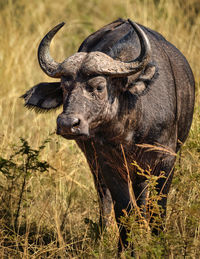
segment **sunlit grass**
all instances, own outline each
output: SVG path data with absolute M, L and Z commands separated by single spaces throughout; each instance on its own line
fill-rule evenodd
M 112 0 L 108 1 L 91 0 L 87 1 L 75 0 L 58 1 L 36 0 L 32 1 L 20 0 L 0 0 L 0 22 L 1 26 L 0 35 L 0 83 L 1 87 L 0 98 L 0 124 L 1 156 L 8 158 L 13 152 L 13 145 L 20 143 L 19 138 L 24 137 L 36 149 L 44 140 L 50 137 L 51 139 L 41 157 L 49 162 L 57 171 L 50 169 L 48 173 L 31 177 L 28 184 L 31 193 L 30 206 L 23 210 L 25 216 L 21 215 L 21 225 L 24 220 L 31 229 L 33 222 L 37 222 L 38 235 L 46 233 L 45 229 L 51 232 L 53 236 L 47 246 L 32 244 L 33 256 L 43 257 L 45 253 L 55 257 L 59 255 L 64 258 L 66 254 L 65 247 L 67 243 L 68 257 L 78 258 L 82 255 L 104 258 L 112 258 L 116 251 L 116 227 L 114 223 L 101 241 L 100 247 L 96 246 L 91 234 L 90 226 L 84 223 L 84 218 L 89 218 L 98 223 L 98 205 L 92 177 L 90 173 L 84 157 L 73 141 L 67 141 L 55 135 L 56 118 L 61 110 L 45 114 L 37 114 L 24 108 L 23 103 L 19 96 L 35 84 L 44 81 L 54 81 L 44 74 L 39 67 L 37 59 L 37 48 L 41 39 L 49 29 L 60 22 L 65 21 L 66 25 L 57 35 L 51 46 L 52 56 L 59 61 L 76 52 L 83 39 L 102 26 L 120 17 L 128 18 L 158 31 L 181 50 L 190 63 L 195 76 L 196 84 L 196 102 L 194 118 L 190 135 L 182 150 L 181 162 L 177 164 L 173 185 L 171 189 L 167 219 L 167 226 L 170 237 L 168 241 L 170 257 L 187 255 L 199 257 L 198 251 L 200 226 L 196 223 L 199 216 L 200 204 L 200 195 L 199 191 L 200 181 L 199 177 L 200 173 L 200 94 L 199 90 L 200 78 L 200 71 L 199 66 L 200 54 L 200 4 L 198 0 L 183 1 L 161 0 Z M 16 244 L 22 242 L 26 249 L 5 248 L 2 242 L 6 240 L 4 229 L 0 227 L 0 256 L 13 255 L 28 256 L 30 247 L 25 234 Z M 0 183 L 6 184 L 5 180 L 0 174 Z M 25 232 L 30 236 L 30 228 Z M 182 251 L 185 243 L 186 250 Z M 174 236 L 174 241 L 170 239 Z

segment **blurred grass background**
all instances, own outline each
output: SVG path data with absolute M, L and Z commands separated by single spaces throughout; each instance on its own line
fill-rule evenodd
M 1 156 L 8 159 L 13 152 L 14 145 L 19 145 L 21 137 L 25 138 L 32 147 L 36 148 L 47 138 L 51 139 L 46 148 L 41 155 L 41 159 L 46 160 L 56 171 L 52 169 L 42 174 L 36 173 L 29 177 L 25 190 L 23 207 L 20 216 L 20 224 L 26 226 L 26 230 L 21 235 L 15 232 L 11 238 L 6 231 L 6 219 L 0 212 L 0 258 L 7 258 L 52 258 L 116 258 L 116 227 L 114 222 L 98 243 L 95 242 L 95 222 L 98 222 L 98 204 L 92 178 L 85 160 L 81 153 L 73 141 L 67 141 L 55 135 L 57 114 L 62 110 L 45 114 L 37 114 L 25 109 L 19 96 L 35 84 L 45 81 L 53 81 L 40 70 L 37 59 L 37 51 L 38 45 L 43 36 L 56 24 L 65 21 L 66 25 L 56 37 L 51 46 L 51 54 L 58 62 L 76 52 L 82 41 L 92 32 L 120 17 L 129 18 L 159 32 L 177 47 L 186 56 L 193 70 L 196 82 L 196 101 L 194 118 L 190 135 L 182 150 L 181 160 L 178 158 L 174 180 L 169 199 L 166 230 L 167 240 L 165 246 L 167 258 L 200 258 L 200 155 L 200 93 L 199 89 L 200 81 L 200 4 L 199 0 L 101 0 L 56 0 L 36 0 L 32 1 L 20 0 L 0 0 L 0 83 L 1 87 L 0 98 L 0 124 Z M 6 177 L 0 173 L 0 183 L 2 192 L 0 197 L 1 205 L 5 203 L 3 199 L 3 191 L 7 190 L 8 183 Z M 144 246 L 139 258 L 160 258 L 158 253 L 150 251 L 151 257 L 147 257 Z M 38 236 L 33 243 L 29 242 L 32 228 Z M 6 243 L 10 239 L 15 240 L 15 246 L 11 246 Z M 11 199 L 15 201 L 19 195 L 16 190 Z M 89 224 L 84 224 L 84 218 L 90 219 Z

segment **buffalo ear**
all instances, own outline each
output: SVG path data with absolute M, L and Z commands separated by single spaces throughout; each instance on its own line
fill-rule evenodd
M 34 86 L 23 95 L 20 97 L 25 99 L 25 107 L 33 109 L 37 111 L 43 112 L 48 111 L 52 109 L 54 109 L 62 105 L 63 101 L 63 96 L 62 89 L 60 85 L 60 82 L 55 82 L 51 83 L 43 82 L 45 83 L 40 83 Z
M 129 76 L 128 81 L 128 91 L 132 93 L 133 94 L 140 95 L 144 93 L 145 93 L 149 86 L 156 76 L 157 73 L 156 68 L 154 65 L 150 64 L 149 63 L 141 75 L 136 79 L 138 80 L 132 80 L 131 76 Z
M 139 79 L 144 81 L 148 81 L 153 80 L 151 79 L 155 76 L 156 72 L 156 67 L 153 65 L 149 64 L 145 69 L 143 73 L 140 75 Z

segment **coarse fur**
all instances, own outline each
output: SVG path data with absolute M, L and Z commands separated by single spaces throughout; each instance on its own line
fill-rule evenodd
M 61 83 L 55 83 L 55 90 L 56 96 L 52 95 L 40 84 L 35 86 L 24 95 L 26 106 L 36 107 L 40 109 L 48 109 L 55 108 L 63 103 L 63 111 L 57 120 L 58 127 L 57 133 L 68 139 L 75 139 L 78 145 L 86 157 L 92 173 L 99 198 L 101 216 L 100 221 L 102 225 L 106 222 L 107 217 L 110 213 L 113 204 L 117 223 L 120 224 L 120 219 L 124 210 L 129 211 L 131 207 L 131 199 L 128 184 L 128 172 L 129 170 L 134 194 L 139 207 L 145 204 L 147 191 L 145 178 L 136 173 L 137 168 L 132 165 L 133 160 L 144 169 L 151 168 L 152 174 L 157 175 L 164 171 L 165 178 L 159 178 L 157 185 L 158 193 L 165 194 L 159 202 L 163 209 L 163 217 L 165 217 L 167 196 L 173 175 L 173 169 L 175 161 L 175 155 L 186 139 L 191 125 L 194 106 L 194 80 L 192 72 L 187 61 L 180 51 L 156 32 L 140 25 L 150 41 L 152 51 L 149 62 L 140 73 L 126 76 L 113 77 L 108 74 L 87 74 L 87 64 L 91 65 L 89 57 L 90 53 L 104 53 L 115 60 L 128 62 L 137 58 L 140 52 L 140 42 L 136 33 L 128 21 L 120 19 L 107 25 L 89 36 L 81 45 L 77 53 L 64 61 L 62 65 L 64 73 L 61 77 Z M 120 234 L 119 250 L 127 246 L 127 231 L 125 227 L 121 227 Z M 128 169 L 124 166 L 125 162 L 123 152 L 127 161 Z M 147 149 L 152 145 L 154 149 Z M 156 233 L 156 229 L 151 230 Z

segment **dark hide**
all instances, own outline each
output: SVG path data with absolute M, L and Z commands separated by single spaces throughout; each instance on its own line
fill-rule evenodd
M 128 183 L 128 171 L 129 171 L 134 193 L 138 206 L 145 205 L 147 192 L 146 179 L 137 174 L 137 168 L 131 164 L 135 161 L 144 169 L 151 168 L 152 174 L 159 175 L 163 171 L 165 178 L 159 178 L 157 186 L 158 193 L 162 192 L 165 196 L 159 202 L 163 209 L 162 216 L 166 213 L 167 196 L 172 179 L 176 153 L 187 137 L 191 125 L 194 105 L 194 78 L 189 65 L 184 56 L 170 43 L 163 38 L 160 34 L 145 27 L 141 26 L 150 41 L 152 51 L 151 60 L 141 74 L 117 78 L 106 75 L 102 76 L 93 75 L 92 77 L 81 71 L 81 66 L 85 61 L 88 53 L 96 51 L 102 52 L 117 60 L 128 61 L 135 59 L 140 51 L 138 36 L 127 21 L 120 19 L 106 26 L 89 36 L 81 45 L 78 51 L 82 56 L 77 57 L 82 61 L 76 60 L 77 67 L 73 73 L 66 70 L 66 75 L 61 77 L 61 89 L 59 83 L 45 85 L 39 84 L 27 92 L 24 96 L 27 106 L 34 106 L 40 109 L 50 109 L 59 106 L 64 98 L 63 111 L 57 120 L 58 128 L 58 133 L 68 139 L 74 138 L 86 157 L 94 179 L 99 198 L 102 225 L 110 213 L 113 203 L 116 220 L 120 225 L 120 217 L 124 215 L 123 211 L 129 211 L 132 206 Z M 126 237 L 126 228 L 120 227 L 120 234 L 119 251 L 122 243 L 126 248 L 127 244 Z M 127 167 L 125 167 L 124 155 L 127 162 Z M 69 132 L 69 124 L 71 128 L 71 136 Z M 158 231 L 153 229 L 154 234 Z

